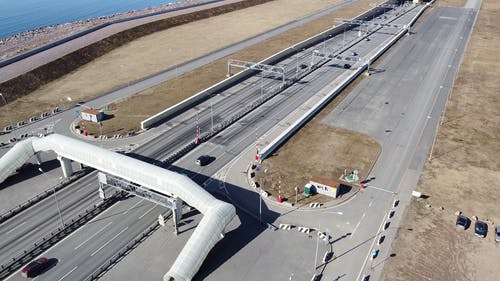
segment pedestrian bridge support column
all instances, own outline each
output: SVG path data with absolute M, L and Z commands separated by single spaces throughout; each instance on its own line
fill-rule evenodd
M 67 158 L 65 158 L 61 156 L 57 156 L 57 158 L 60 162 L 64 177 L 66 178 L 70 177 L 73 173 L 72 165 L 71 164 L 71 160 Z

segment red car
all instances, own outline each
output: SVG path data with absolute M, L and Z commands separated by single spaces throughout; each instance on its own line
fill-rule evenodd
M 49 266 L 48 259 L 44 257 L 35 260 L 31 262 L 22 269 L 21 274 L 24 278 L 34 277 L 38 275 L 44 271 Z

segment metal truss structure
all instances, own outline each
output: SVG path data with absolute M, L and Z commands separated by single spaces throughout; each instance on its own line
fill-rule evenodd
M 170 197 L 154 191 L 150 189 L 135 183 L 106 173 L 98 172 L 98 176 L 100 187 L 105 186 L 109 186 L 114 188 L 144 199 L 171 209 L 173 216 L 173 220 L 176 234 L 178 233 L 177 222 L 181 220 L 182 214 L 182 201 L 180 198 Z M 103 189 L 101 187 L 100 191 Z
M 285 81 L 285 70 L 283 66 L 269 65 L 251 62 L 232 59 L 228 59 L 227 75 L 228 77 L 232 75 L 231 72 L 231 67 L 236 67 L 255 70 L 259 71 L 272 73 L 279 74 L 282 78 L 282 82 L 284 85 Z

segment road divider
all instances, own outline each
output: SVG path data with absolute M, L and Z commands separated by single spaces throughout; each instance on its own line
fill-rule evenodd
M 318 102 L 284 131 L 276 138 L 270 142 L 267 146 L 260 150 L 258 156 L 260 160 L 264 160 L 314 116 L 336 96 L 343 90 L 376 60 L 401 38 L 405 33 L 409 32 L 409 28 L 418 18 L 429 5 L 422 5 L 420 11 L 412 19 L 408 25 L 408 28 L 404 28 L 391 38 L 382 44 L 382 47 L 367 55 L 368 59 L 362 62 L 357 62 L 357 68 L 353 71 L 346 71 L 338 77 L 339 82 L 335 88 L 334 88 Z
M 20 252 L 17 256 L 13 257 L 7 262 L 0 265 L 0 279 L 2 280 L 31 260 L 57 243 L 77 229 L 85 224 L 119 200 L 122 196 L 120 192 L 115 194 L 99 204 L 94 205 L 93 208 L 85 210 L 85 213 L 81 214 L 70 220 L 70 223 L 64 225 L 64 227 L 61 227 L 45 236 L 36 242 L 29 248 Z
M 4 222 L 25 210 L 44 199 L 58 191 L 61 190 L 78 179 L 90 173 L 93 169 L 87 167 L 75 173 L 70 177 L 66 178 L 61 182 L 43 192 L 38 194 L 35 196 L 4 213 L 0 215 L 0 224 Z
M 251 69 L 246 69 L 221 81 L 218 83 L 158 113 L 142 121 L 141 122 L 141 128 L 144 130 L 162 122 L 167 119 L 177 115 L 186 110 L 208 99 L 219 92 L 225 90 L 246 79 L 259 72 Z M 320 43 L 330 36 L 334 36 L 343 32 L 347 29 L 353 28 L 353 24 L 343 24 L 330 28 L 318 34 L 308 38 L 271 56 L 257 63 L 259 64 L 273 65 L 305 49 Z M 376 7 L 353 18 L 357 20 L 366 20 L 384 13 L 384 8 Z M 307 68 L 303 70 L 302 76 L 308 74 L 312 69 Z M 279 89 L 282 90 L 291 84 L 285 82 L 285 86 Z M 294 77 L 297 79 L 301 75 Z M 385 3 L 392 2 L 390 0 Z
M 297 231 L 300 232 L 307 234 L 311 233 L 310 232 L 310 228 L 306 227 L 303 227 L 299 226 L 298 228 L 297 226 Z
M 290 224 L 280 224 L 279 227 L 280 229 L 287 230 L 291 230 L 293 226 Z
M 116 264 L 125 256 L 133 250 L 139 244 L 143 241 L 158 229 L 159 229 L 160 225 L 158 221 L 156 221 L 133 239 L 126 244 L 122 249 L 115 254 L 108 260 L 103 263 L 100 267 L 84 279 L 84 281 L 89 281 L 98 280 L 104 273 L 108 271 Z M 166 219 L 172 215 L 171 210 L 164 217 Z

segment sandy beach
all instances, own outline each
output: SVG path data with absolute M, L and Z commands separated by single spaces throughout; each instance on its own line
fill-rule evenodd
M 166 11 L 176 8 L 208 2 L 211 0 L 184 0 L 184 1 L 138 10 L 134 10 L 123 13 L 119 13 L 106 16 L 79 21 L 44 27 L 33 30 L 29 30 L 6 38 L 0 38 L 0 61 L 2 61 L 15 56 L 37 48 L 47 44 L 96 26 L 105 23 L 121 19 L 144 15 Z

